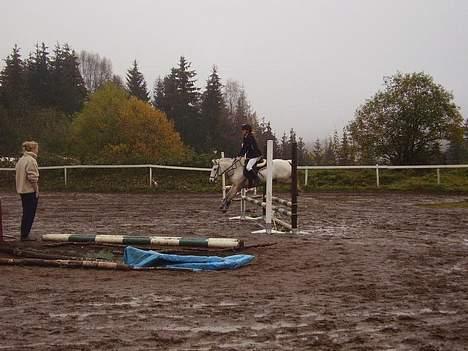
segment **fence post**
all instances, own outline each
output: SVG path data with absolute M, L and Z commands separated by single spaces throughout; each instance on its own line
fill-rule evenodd
M 440 185 L 440 169 L 438 168 L 436 169 L 437 173 L 437 185 Z
M 380 165 L 376 164 L 376 184 L 378 189 L 380 187 L 379 172 L 379 166 Z
M 64 182 L 66 188 L 68 183 L 67 174 L 67 168 L 65 165 L 64 170 Z
M 307 186 L 308 184 L 308 169 L 306 169 L 305 172 L 304 186 Z
M 152 167 L 149 167 L 149 186 L 151 189 L 152 185 Z

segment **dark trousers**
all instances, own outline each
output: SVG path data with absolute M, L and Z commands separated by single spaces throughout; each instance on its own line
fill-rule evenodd
M 25 194 L 20 194 L 21 198 L 23 211 L 21 223 L 21 238 L 27 238 L 31 230 L 32 225 L 34 221 L 35 216 L 38 203 L 38 198 L 36 197 L 36 193 L 27 193 Z

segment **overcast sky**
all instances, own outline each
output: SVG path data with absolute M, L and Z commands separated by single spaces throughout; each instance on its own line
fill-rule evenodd
M 259 116 L 271 121 L 278 136 L 293 127 L 306 141 L 327 137 L 336 128 L 339 132 L 353 116 L 355 109 L 382 87 L 383 77 L 399 72 L 424 71 L 453 93 L 464 117 L 468 117 L 468 0 L 320 0 L 282 0 L 196 0 L 163 1 L 151 0 L 82 0 L 76 1 L 54 0 L 0 0 L 0 58 L 5 59 L 16 42 L 26 57 L 37 42 L 44 42 L 51 47 L 57 42 L 67 43 L 78 52 L 83 49 L 111 59 L 115 73 L 123 76 L 135 58 L 151 89 L 157 77 L 166 75 L 182 55 L 186 56 L 198 74 L 199 86 L 204 86 L 212 65 L 217 64 L 222 80 L 233 79 L 243 84 L 253 108 Z

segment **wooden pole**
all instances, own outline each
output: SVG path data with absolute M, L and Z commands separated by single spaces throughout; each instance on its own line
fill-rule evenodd
M 221 177 L 222 179 L 222 191 L 223 201 L 226 197 L 226 177 L 224 172 Z M 225 156 L 224 152 L 221 152 L 221 158 L 224 158 Z
M 297 221 L 298 217 L 298 211 L 297 196 L 298 192 L 297 181 L 298 181 L 297 176 L 297 142 L 291 142 L 292 165 L 291 182 L 291 213 L 292 211 L 291 218 L 291 231 L 296 234 L 298 229 L 297 230 L 298 225 Z
M 380 165 L 376 164 L 376 185 L 378 189 L 380 186 L 379 168 L 379 166 Z
M 78 234 L 46 234 L 42 236 L 42 240 L 47 241 L 89 242 L 100 243 L 114 243 L 130 245 L 147 245 L 170 246 L 200 247 L 209 248 L 226 248 L 235 249 L 242 248 L 244 244 L 242 240 L 231 238 L 226 238 L 178 237 L 141 236 L 110 235 Z
M 152 177 L 153 179 L 152 174 L 152 167 L 149 167 L 149 185 L 150 189 L 152 186 L 152 182 L 153 180 Z
M 266 233 L 271 235 L 272 231 L 272 219 L 273 215 L 272 204 L 272 186 L 273 164 L 273 140 L 267 140 L 267 171 L 266 194 L 266 204 L 265 225 Z
M 11 265 L 32 266 L 55 267 L 78 268 L 92 268 L 97 269 L 120 270 L 131 270 L 128 266 L 124 264 L 112 262 L 93 261 L 81 260 L 48 260 L 33 258 L 23 258 L 19 259 L 15 258 L 0 258 L 0 265 Z

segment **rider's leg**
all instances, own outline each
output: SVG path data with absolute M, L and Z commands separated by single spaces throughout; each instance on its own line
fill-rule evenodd
M 247 177 L 247 175 L 245 176 L 249 179 L 250 185 L 250 187 L 254 187 L 259 181 L 258 174 L 257 176 L 257 171 L 255 166 L 259 159 L 259 157 L 257 157 L 249 160 L 246 166 L 246 169 L 249 175 Z

